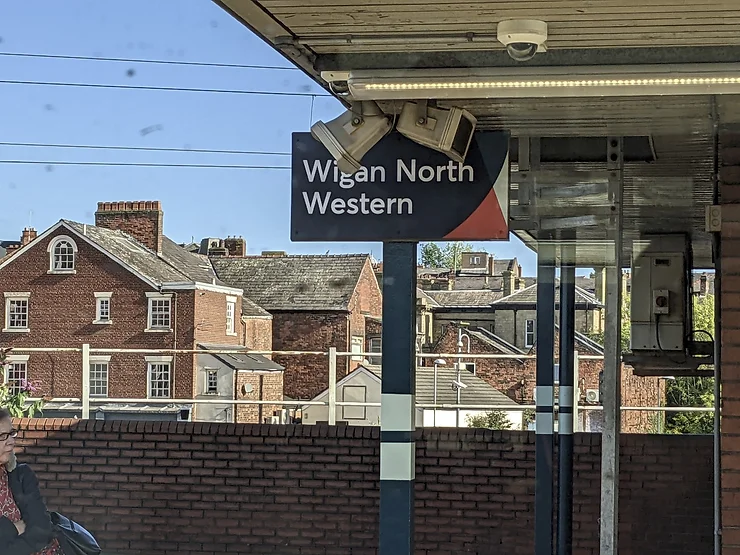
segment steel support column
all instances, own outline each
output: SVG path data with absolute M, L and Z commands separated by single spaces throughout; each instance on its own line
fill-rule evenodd
M 415 354 L 415 321 L 417 250 L 417 243 L 384 243 L 382 358 L 380 474 L 380 504 L 379 555 L 414 555 L 414 506 L 415 444 L 413 436 L 415 428 L 414 399 L 416 363 Z
M 574 374 L 575 368 L 575 279 L 576 275 L 575 258 L 575 244 L 569 243 L 561 246 L 560 285 L 559 378 L 558 403 L 558 460 L 559 464 L 558 481 L 558 520 L 557 551 L 558 555 L 571 555 L 572 549 L 573 436 Z
M 619 444 L 621 425 L 621 357 L 622 259 L 622 220 L 623 172 L 622 139 L 610 137 L 608 141 L 610 179 L 609 184 L 609 195 L 613 214 L 610 220 L 608 248 L 614 248 L 614 264 L 608 266 L 606 272 L 606 315 L 604 345 L 604 363 L 602 393 L 604 421 L 602 435 L 600 536 L 600 555 L 618 555 Z
M 553 517 L 554 505 L 553 466 L 554 444 L 554 351 L 555 297 L 555 262 L 556 248 L 552 242 L 540 242 L 538 246 L 536 334 L 536 417 L 535 421 L 536 435 L 535 452 L 536 456 L 535 473 L 535 555 L 553 555 Z

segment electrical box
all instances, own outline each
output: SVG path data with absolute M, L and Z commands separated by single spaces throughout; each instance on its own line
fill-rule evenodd
M 691 266 L 691 252 L 689 238 L 683 234 L 648 236 L 633 243 L 631 290 L 631 351 L 675 352 L 684 350 L 691 330 L 691 297 L 689 293 Z

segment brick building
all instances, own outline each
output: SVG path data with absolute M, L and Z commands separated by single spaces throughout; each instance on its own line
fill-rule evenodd
M 261 343 L 245 337 L 245 330 L 269 326 L 269 315 L 254 311 L 241 320 L 243 304 L 242 290 L 225 285 L 216 276 L 207 258 L 187 252 L 163 234 L 163 209 L 158 201 L 98 203 L 94 225 L 62 220 L 23 245 L 0 263 L 0 281 L 4 307 L 0 330 L 0 345 L 7 347 L 79 348 L 85 342 L 95 349 L 197 349 L 203 344 L 235 346 Z M 200 369 L 193 354 L 127 353 L 93 353 L 90 363 L 91 394 L 102 403 L 105 398 L 189 399 L 209 393 L 233 398 L 235 387 L 219 392 L 220 383 L 235 383 L 237 371 L 225 364 Z M 12 353 L 5 377 L 14 384 L 26 379 L 39 382 L 42 394 L 60 398 L 79 398 L 82 394 L 82 364 L 80 352 L 17 353 Z M 282 392 L 272 391 L 275 399 L 282 399 Z M 233 413 L 223 417 L 233 422 Z M 193 418 L 200 418 L 196 407 Z
M 483 328 L 469 327 L 461 330 L 470 337 L 470 354 L 507 354 L 513 357 L 505 359 L 461 359 L 470 370 L 518 403 L 533 404 L 536 381 L 536 360 L 529 358 L 520 359 L 515 356 L 536 354 L 536 344 L 526 352 Z M 657 406 L 664 395 L 665 383 L 660 378 L 635 376 L 630 366 L 622 365 L 622 398 L 624 406 Z M 578 386 L 581 392 L 580 404 L 584 406 L 600 404 L 588 402 L 586 398 L 586 390 L 598 390 L 600 386 L 600 375 L 603 370 L 603 360 L 587 360 L 579 360 L 578 371 Z M 622 411 L 623 432 L 652 432 L 657 423 L 655 415 L 639 411 Z M 448 324 L 432 350 L 436 353 L 457 353 L 459 325 Z M 604 356 L 603 347 L 580 333 L 575 333 L 575 349 L 579 355 Z M 584 428 L 598 429 L 600 422 L 600 411 L 584 411 L 582 422 Z M 559 329 L 555 329 L 555 345 L 556 361 L 559 348 Z M 464 352 L 468 352 L 468 340 L 464 340 Z
M 366 347 L 366 316 L 380 317 L 382 307 L 382 295 L 368 255 L 330 255 L 290 256 L 283 253 L 273 253 L 269 255 L 239 257 L 225 256 L 210 257 L 217 276 L 226 283 L 243 290 L 244 294 L 272 315 L 272 346 L 275 351 L 326 351 L 335 346 L 339 352 L 363 352 Z M 291 398 L 310 399 L 328 386 L 328 363 L 326 355 L 281 355 L 274 358 L 285 367 L 285 394 Z M 340 379 L 364 361 L 362 356 L 339 358 L 337 375 Z

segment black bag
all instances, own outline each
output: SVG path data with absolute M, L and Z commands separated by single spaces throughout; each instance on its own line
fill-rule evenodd
M 72 520 L 57 512 L 50 511 L 49 514 L 57 538 L 65 555 L 100 555 L 102 550 L 93 535 L 83 527 Z

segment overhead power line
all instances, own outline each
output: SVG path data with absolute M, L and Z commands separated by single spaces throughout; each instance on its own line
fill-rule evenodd
M 260 91 L 225 89 L 213 89 L 178 87 L 152 86 L 134 85 L 118 85 L 90 83 L 52 82 L 36 81 L 14 80 L 0 80 L 0 84 L 19 85 L 53 86 L 60 87 L 73 87 L 111 89 L 145 90 L 154 91 L 187 92 L 212 93 L 246 95 L 279 96 L 320 97 L 331 97 L 331 95 L 318 93 L 304 92 L 270 91 Z
M 103 162 L 83 161 L 79 162 L 69 161 L 51 161 L 29 160 L 0 160 L 0 164 L 15 165 L 33 165 L 56 166 L 87 166 L 110 167 L 145 167 L 152 168 L 156 167 L 179 168 L 241 169 L 262 170 L 279 170 L 290 169 L 290 166 L 268 165 L 238 165 L 216 164 L 194 164 L 172 163 L 140 163 L 118 162 Z
M 146 147 L 107 145 L 90 145 L 68 144 L 40 143 L 6 142 L 0 142 L 0 146 L 19 147 L 50 148 L 81 149 L 120 151 L 164 152 L 200 153 L 217 154 L 256 155 L 281 156 L 291 156 L 288 152 L 255 151 L 187 148 L 159 147 Z
M 93 56 L 57 55 L 29 53 L 0 52 L 0 56 L 7 57 L 14 57 L 46 59 L 86 61 L 99 61 L 125 63 L 156 64 L 167 65 L 209 67 L 265 70 L 300 71 L 295 67 L 260 65 L 200 62 L 168 60 L 124 58 Z

